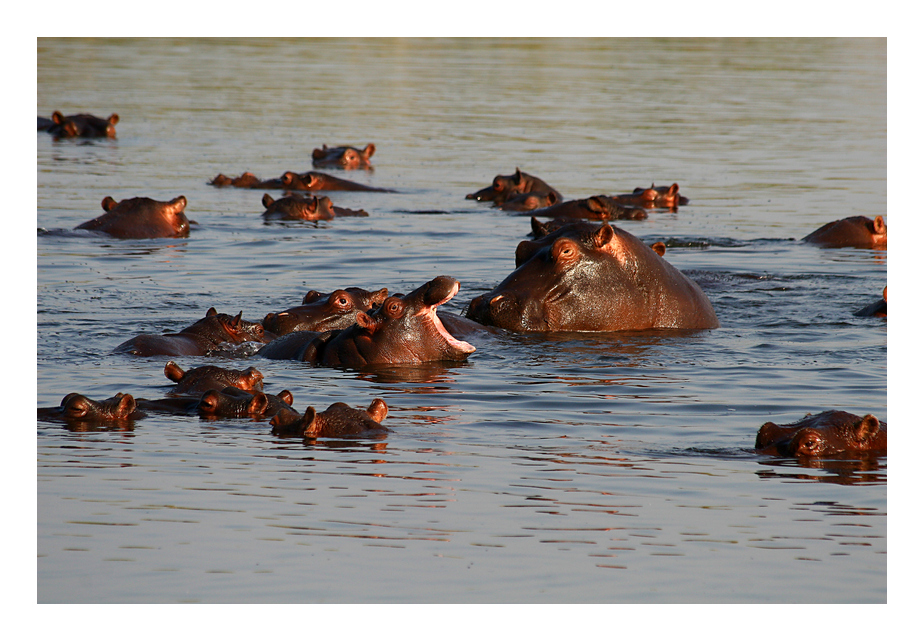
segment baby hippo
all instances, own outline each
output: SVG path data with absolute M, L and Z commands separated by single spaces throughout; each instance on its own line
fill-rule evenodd
M 86 426 L 95 426 L 117 424 L 121 424 L 145 417 L 144 413 L 138 410 L 135 400 L 131 395 L 119 393 L 112 397 L 101 401 L 97 401 L 77 393 L 70 393 L 62 399 L 58 408 L 39 408 L 37 412 L 38 419 L 60 421 L 79 424 Z
M 783 425 L 767 422 L 760 429 L 757 436 L 755 447 L 759 453 L 791 457 L 823 457 L 837 455 L 855 455 L 864 454 L 885 456 L 887 452 L 887 426 L 870 413 L 863 417 L 843 411 L 831 410 L 814 415 L 808 415 L 798 422 Z
M 233 370 L 211 365 L 194 368 L 184 372 L 175 362 L 169 361 L 166 365 L 164 371 L 165 376 L 178 384 L 168 394 L 172 396 L 180 396 L 198 394 L 211 390 L 222 390 L 228 387 L 249 391 L 263 391 L 263 374 L 253 367 L 249 367 L 245 370 Z
M 119 121 L 119 115 L 112 113 L 108 119 L 104 119 L 88 114 L 78 114 L 67 116 L 62 115 L 60 111 L 55 111 L 50 120 L 42 117 L 38 117 L 38 130 L 44 130 L 58 138 L 87 137 L 101 137 L 116 138 L 115 126 Z
M 263 418 L 276 415 L 281 411 L 289 410 L 295 412 L 292 408 L 293 396 L 287 389 L 275 395 L 259 392 L 253 393 L 233 387 L 227 387 L 220 391 L 214 390 L 206 391 L 201 397 L 196 409 L 201 418 L 217 418 L 240 417 Z
M 106 213 L 96 218 L 81 224 L 75 228 L 103 233 L 117 238 L 128 239 L 157 238 L 177 238 L 188 237 L 190 230 L 190 223 L 184 212 L 187 201 L 184 196 L 179 196 L 170 201 L 164 202 L 142 197 L 127 199 L 117 202 L 111 197 L 107 196 L 101 203 Z
M 388 433 L 390 430 L 381 424 L 387 415 L 388 408 L 384 400 L 376 398 L 366 410 L 357 410 L 341 402 L 332 404 L 325 411 L 318 413 L 310 405 L 303 416 L 294 411 L 283 411 L 275 415 L 271 421 L 273 434 L 280 436 L 293 436 L 309 438 L 355 437 L 371 436 Z
M 325 144 L 321 149 L 314 149 L 312 153 L 313 166 L 320 168 L 325 167 L 347 169 L 372 169 L 369 161 L 376 149 L 374 143 L 369 143 L 363 150 L 350 146 L 329 147 Z

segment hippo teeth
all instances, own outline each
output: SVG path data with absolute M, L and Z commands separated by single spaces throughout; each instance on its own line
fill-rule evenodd
M 434 304 L 423 309 L 419 314 L 425 316 L 433 325 L 437 331 L 450 346 L 459 351 L 468 354 L 472 353 L 476 351 L 475 347 L 465 341 L 457 339 L 448 332 L 436 313 L 438 307 L 452 299 L 458 292 L 460 288 L 460 284 L 456 282 L 451 289 L 450 293 L 442 300 Z

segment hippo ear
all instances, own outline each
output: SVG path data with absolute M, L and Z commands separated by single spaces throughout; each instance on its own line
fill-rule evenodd
M 262 198 L 262 203 L 264 207 L 268 208 L 275 202 L 273 198 L 267 193 L 265 193 Z
M 880 421 L 874 416 L 870 414 L 866 414 L 853 428 L 855 437 L 859 441 L 865 441 L 874 437 L 878 432 L 880 428 Z
M 242 326 L 242 310 L 229 322 L 229 326 L 236 330 L 240 330 Z
M 531 225 L 532 235 L 537 239 L 548 234 L 545 227 L 535 216 L 532 216 L 530 221 Z
M 874 232 L 877 234 L 885 234 L 887 229 L 883 218 L 881 215 L 876 217 L 873 223 Z
M 316 196 L 312 196 L 311 198 L 307 200 L 307 207 L 310 212 L 314 213 L 318 210 L 320 201 Z
M 367 413 L 377 422 L 381 422 L 387 417 L 388 409 L 384 400 L 377 398 L 372 401 L 367 411 Z
M 312 406 L 308 406 L 300 421 L 300 422 L 303 427 L 305 436 L 314 436 L 320 429 L 320 424 L 317 420 L 317 414 L 315 408 Z
M 371 294 L 369 301 L 370 306 L 374 306 L 381 305 L 388 296 L 388 291 L 387 287 L 376 291 Z
M 291 405 L 293 404 L 294 398 L 292 394 L 289 390 L 284 390 L 277 394 L 277 397 L 284 401 L 286 404 Z
M 666 246 L 664 242 L 658 241 L 650 246 L 652 250 L 659 255 L 663 257 L 666 251 Z
M 175 362 L 169 361 L 165 366 L 164 373 L 167 378 L 175 382 L 179 382 L 184 377 L 185 373 Z
M 248 382 L 251 386 L 256 386 L 262 381 L 264 377 L 262 373 L 255 368 L 251 366 L 244 371 L 245 377 Z
M 56 124 L 61 124 L 64 120 L 65 119 L 63 115 L 60 111 L 55 111 L 52 115 L 52 121 Z
M 604 214 L 600 217 L 605 220 L 609 217 L 607 210 L 602 200 L 603 196 L 598 195 L 591 197 L 586 200 L 586 204 L 591 211 L 597 214 Z
M 107 121 L 111 124 L 114 125 L 118 124 L 118 123 L 120 119 L 118 115 L 119 114 L 112 113 Z
M 119 400 L 117 407 L 117 411 L 116 415 L 119 417 L 127 417 L 135 411 L 136 407 L 136 402 L 132 395 L 128 394 L 123 394 Z
M 548 197 L 548 202 L 549 206 L 557 204 L 559 202 L 559 198 L 556 192 L 552 191 L 554 192 L 549 192 Z
M 882 297 L 883 295 L 883 300 L 887 302 L 887 287 L 888 286 L 884 287 Z
M 248 405 L 249 413 L 261 415 L 265 413 L 269 405 L 268 399 L 264 393 L 258 392 L 253 396 Z
M 217 311 L 214 307 L 210 307 L 206 314 L 206 317 L 214 316 L 217 315 Z
M 673 183 L 670 187 L 668 193 L 668 195 L 672 196 L 677 194 L 678 192 L 679 194 L 679 187 L 678 183 Z
M 101 204 L 103 209 L 108 212 L 115 208 L 117 206 L 117 202 L 110 196 L 108 196 L 103 199 Z
M 373 143 L 369 143 L 364 149 L 363 154 L 367 159 L 373 156 L 375 152 L 376 148 Z
M 627 262 L 628 256 L 625 246 L 613 228 L 609 225 L 607 221 L 603 221 L 600 228 L 593 234 L 593 242 L 596 248 L 613 256 L 623 265 Z
M 375 328 L 375 322 L 367 313 L 363 312 L 358 312 L 356 319 L 356 324 L 363 328 L 371 331 L 371 330 Z
M 197 408 L 208 413 L 213 413 L 217 408 L 220 402 L 220 394 L 215 390 L 211 390 L 204 392 L 200 398 Z
M 323 297 L 322 293 L 315 290 L 311 290 L 306 293 L 302 300 L 302 305 L 308 304 Z

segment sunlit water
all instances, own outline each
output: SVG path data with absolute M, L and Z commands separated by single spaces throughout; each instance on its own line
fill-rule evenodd
M 791 422 L 810 412 L 837 408 L 886 420 L 886 321 L 851 315 L 877 298 L 886 282 L 886 251 L 817 249 L 796 240 L 830 220 L 886 213 L 885 41 L 277 41 L 266 41 L 38 41 L 38 112 L 120 114 L 117 141 L 57 141 L 39 131 L 37 212 L 38 240 L 38 407 L 55 405 L 70 391 L 102 399 L 119 392 L 158 399 L 168 388 L 163 359 L 113 355 L 112 349 L 135 334 L 178 331 L 214 308 L 253 320 L 299 303 L 306 290 L 357 286 L 406 292 L 443 273 L 461 280 L 463 290 L 446 307 L 457 312 L 512 271 L 514 248 L 529 233 L 529 218 L 500 212 L 463 197 L 518 166 L 575 198 L 677 181 L 690 205 L 619 225 L 648 242 L 667 241 L 667 259 L 700 283 L 723 325 L 712 331 L 536 336 L 481 334 L 468 338 L 478 349 L 464 364 L 360 373 L 247 356 L 175 359 L 185 368 L 211 363 L 263 371 L 267 391 L 292 390 L 298 410 L 342 401 L 360 407 L 381 396 L 389 405 L 387 440 L 313 445 L 272 437 L 268 422 L 149 416 L 129 431 L 74 432 L 40 421 L 37 434 L 38 594 L 39 602 L 465 602 L 886 601 L 887 460 L 813 468 L 756 455 L 751 448 L 763 421 Z M 318 223 L 263 224 L 260 191 L 210 187 L 209 178 L 249 170 L 264 178 L 311 169 L 310 150 L 322 144 L 377 144 L 373 170 L 344 176 L 399 193 L 329 194 L 336 205 L 367 210 L 371 216 Z M 189 239 L 126 241 L 64 231 L 102 213 L 103 196 L 170 199 L 182 193 L 194 226 Z

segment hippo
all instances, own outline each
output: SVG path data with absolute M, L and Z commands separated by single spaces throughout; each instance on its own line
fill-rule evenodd
M 88 114 L 78 114 L 67 116 L 62 115 L 60 111 L 55 111 L 50 120 L 38 116 L 38 130 L 43 130 L 59 138 L 84 137 L 99 137 L 112 138 L 116 137 L 115 125 L 119 122 L 119 116 L 113 112 L 107 120 Z
M 756 440 L 755 447 L 758 453 L 790 457 L 825 457 L 835 455 L 841 456 L 862 454 L 880 456 L 887 455 L 887 425 L 871 414 L 861 417 L 845 411 L 830 410 L 817 414 L 808 416 L 797 422 L 781 426 L 769 421 L 760 427 Z
M 881 299 L 861 309 L 854 313 L 855 316 L 866 317 L 887 317 L 887 286 L 883 290 Z
M 227 387 L 232 387 L 249 391 L 262 391 L 264 375 L 253 367 L 249 367 L 245 370 L 234 370 L 210 365 L 198 367 L 185 371 L 173 361 L 169 361 L 165 366 L 164 373 L 167 378 L 177 383 L 168 395 L 183 395 L 200 394 L 209 390 L 221 390 Z
M 144 197 L 131 198 L 117 202 L 110 196 L 105 197 L 101 204 L 106 213 L 96 218 L 78 225 L 76 229 L 98 232 L 123 239 L 166 238 L 181 238 L 188 237 L 190 230 L 190 223 L 184 212 L 187 202 L 183 195 L 166 202 L 159 201 Z
M 644 220 L 649 216 L 644 209 L 636 207 L 625 207 L 617 203 L 613 198 L 603 195 L 598 195 L 589 198 L 559 202 L 550 206 L 533 210 L 530 214 L 537 217 L 585 219 L 592 220 Z
M 511 198 L 520 194 L 532 193 L 534 195 L 554 193 L 556 200 L 560 202 L 562 198 L 561 194 L 542 180 L 536 177 L 523 172 L 517 167 L 511 176 L 497 175 L 490 186 L 470 194 L 466 195 L 466 199 L 471 199 L 481 202 L 491 201 L 496 205 L 500 205 L 506 202 Z
M 265 343 L 266 340 L 262 325 L 242 320 L 242 312 L 233 318 L 227 314 L 218 314 L 214 307 L 208 310 L 205 317 L 177 333 L 158 335 L 139 335 L 115 347 L 114 353 L 125 353 L 141 356 L 166 355 L 171 356 L 203 356 L 218 350 L 224 343 L 239 344 L 250 341 Z
M 566 218 L 556 218 L 550 221 L 543 223 L 533 216 L 531 219 L 531 234 L 534 239 L 538 239 L 543 237 L 561 227 L 572 223 L 573 220 Z M 663 241 L 658 241 L 648 246 L 659 255 L 663 257 L 666 252 L 666 245 Z
M 534 191 L 512 196 L 504 202 L 499 204 L 498 208 L 507 211 L 528 211 L 545 208 L 560 203 L 560 199 L 559 195 L 553 191 L 548 192 Z
M 437 308 L 451 299 L 459 290 L 459 281 L 447 276 L 439 276 L 404 296 L 391 296 L 372 312 L 358 312 L 355 324 L 344 330 L 335 330 L 321 334 L 305 349 L 302 359 L 316 365 L 360 369 L 369 366 L 392 364 L 413 364 L 434 361 L 463 361 L 476 350 L 472 345 L 456 338 L 449 333 L 436 313 Z
M 351 191 L 384 192 L 394 193 L 393 190 L 373 187 L 333 176 L 319 172 L 310 171 L 302 174 L 288 171 L 281 176 L 282 183 L 286 189 L 298 191 Z
M 298 330 L 283 334 L 262 347 L 257 352 L 257 356 L 274 360 L 305 360 L 305 352 L 323 332 L 307 330 Z
M 321 332 L 337 329 L 344 329 L 354 323 L 357 314 L 362 311 L 367 311 L 382 303 L 388 295 L 387 287 L 372 292 L 356 287 L 347 287 L 328 294 L 322 294 L 314 290 L 305 295 L 302 305 L 280 312 L 267 314 L 262 323 L 264 329 L 274 333 L 280 337 L 295 331 L 310 331 Z
M 70 393 L 63 398 L 59 406 L 54 408 L 39 408 L 37 412 L 38 419 L 80 424 L 86 427 L 119 424 L 124 424 L 145 417 L 144 413 L 138 409 L 135 400 L 131 395 L 119 393 L 112 397 L 101 401 L 94 400 L 77 393 Z
M 376 149 L 374 143 L 369 143 L 363 150 L 350 146 L 329 147 L 325 144 L 321 149 L 314 149 L 312 153 L 313 166 L 317 168 L 329 167 L 347 169 L 372 169 L 369 161 Z
M 802 239 L 805 242 L 828 248 L 852 247 L 866 249 L 887 249 L 887 227 L 882 216 L 877 216 L 872 220 L 865 216 L 855 216 L 828 223 Z
M 674 209 L 679 205 L 685 205 L 689 203 L 688 199 L 680 195 L 679 186 L 676 182 L 669 186 L 655 186 L 653 182 L 650 188 L 636 187 L 631 194 L 619 194 L 612 197 L 615 202 L 622 206 L 627 206 L 647 208 L 669 208 Z
M 284 410 L 276 414 L 271 421 L 273 435 L 281 436 L 292 436 L 311 439 L 318 438 L 359 437 L 380 435 L 392 431 L 380 424 L 387 415 L 388 409 L 384 400 L 375 398 L 366 410 L 355 409 L 342 402 L 335 403 L 319 414 L 310 405 L 303 416 L 296 412 Z
M 268 194 L 264 194 L 262 202 L 266 210 L 262 215 L 267 220 L 305 220 L 309 221 L 330 220 L 337 216 L 369 216 L 364 210 L 352 210 L 334 206 L 326 195 L 319 198 L 315 196 L 304 197 L 297 195 L 288 196 L 275 200 Z
M 218 418 L 241 417 L 262 418 L 274 416 L 280 412 L 288 410 L 294 412 L 292 408 L 293 396 L 288 390 L 284 390 L 278 394 L 266 394 L 262 392 L 253 393 L 233 387 L 227 387 L 222 390 L 210 390 L 203 393 L 195 409 L 201 418 Z
M 220 173 L 207 184 L 220 187 L 231 186 L 242 188 L 259 189 L 282 189 L 286 187 L 282 178 L 276 179 L 262 180 L 250 172 L 245 172 L 236 178 L 231 178 Z
M 720 327 L 710 301 L 698 286 L 635 236 L 604 221 L 599 227 L 582 220 L 561 227 L 538 240 L 521 242 L 516 251 L 516 269 L 491 292 L 477 297 L 470 302 L 466 312 L 467 317 L 480 323 L 518 332 L 643 330 L 664 328 L 685 329 L 704 329 Z

